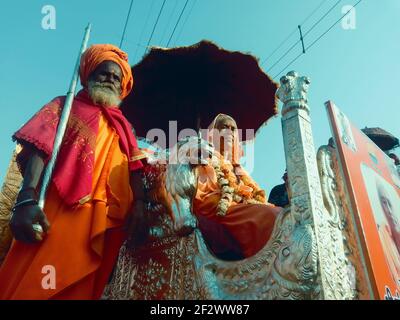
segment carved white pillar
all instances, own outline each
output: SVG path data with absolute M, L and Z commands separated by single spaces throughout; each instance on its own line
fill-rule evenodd
M 343 282 L 347 289 L 348 280 L 347 275 L 343 275 L 346 279 L 341 279 L 342 283 L 338 284 L 337 276 L 336 264 L 331 261 L 336 259 L 332 254 L 332 248 L 338 247 L 332 241 L 330 228 L 323 200 L 314 145 L 307 97 L 307 93 L 310 82 L 308 77 L 300 76 L 292 70 L 280 79 L 281 85 L 277 93 L 278 98 L 283 102 L 282 115 L 282 126 L 287 169 L 291 195 L 291 212 L 295 225 L 303 225 L 312 229 L 313 239 L 316 243 L 317 255 L 318 280 L 320 287 L 322 299 L 350 299 L 350 290 L 337 290 L 338 286 L 343 288 Z M 338 255 L 343 259 L 343 254 Z

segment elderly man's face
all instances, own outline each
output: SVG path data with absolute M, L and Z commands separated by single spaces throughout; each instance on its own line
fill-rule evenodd
M 117 93 L 120 93 L 121 87 L 121 81 L 122 73 L 120 67 L 115 62 L 111 61 L 104 61 L 94 70 L 90 76 L 90 79 L 98 83 L 101 83 L 108 87 L 112 89 Z
M 119 97 L 121 92 L 121 85 L 122 73 L 119 65 L 114 62 L 110 61 L 104 61 L 90 74 L 88 82 L 88 88 L 89 94 L 95 104 L 106 106 L 118 105 L 120 101 Z
M 381 205 L 386 217 L 388 220 L 390 227 L 395 230 L 400 231 L 400 227 L 399 222 L 396 216 L 395 216 L 392 203 L 388 196 L 386 192 L 380 188 L 379 187 L 378 192 L 378 193 Z
M 236 132 L 237 128 L 236 124 L 232 119 L 228 118 L 223 118 L 219 120 L 218 119 L 215 125 L 215 129 L 219 130 L 220 134 L 220 146 L 221 152 L 223 152 L 229 150 L 233 147 L 234 140 L 234 136 Z

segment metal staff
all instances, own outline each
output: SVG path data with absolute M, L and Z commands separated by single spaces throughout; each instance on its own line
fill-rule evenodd
M 43 211 L 44 206 L 45 198 L 49 183 L 54 169 L 58 154 L 66 129 L 74 97 L 76 93 L 76 89 L 77 85 L 80 62 L 80 58 L 83 53 L 86 49 L 90 33 L 91 25 L 90 22 L 85 30 L 84 38 L 83 39 L 78 57 L 75 67 L 74 72 L 66 98 L 58 126 L 53 148 L 52 154 L 49 162 L 45 170 L 43 178 L 42 186 L 40 192 L 38 204 Z

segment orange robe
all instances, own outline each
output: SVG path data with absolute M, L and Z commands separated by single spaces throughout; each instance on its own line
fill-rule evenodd
M 281 210 L 281 208 L 268 203 L 264 204 L 246 204 L 233 202 L 227 211 L 225 216 L 216 216 L 218 204 L 221 196 L 221 191 L 219 186 L 214 168 L 209 165 L 197 167 L 198 183 L 198 187 L 193 206 L 194 213 L 198 216 L 203 217 L 219 224 L 232 236 L 235 241 L 233 244 L 223 233 L 221 229 L 214 228 L 215 232 L 207 230 L 202 230 L 206 241 L 211 245 L 211 250 L 214 247 L 218 248 L 218 242 L 222 241 L 229 242 L 232 246 L 237 243 L 244 257 L 249 257 L 255 254 L 265 246 L 272 233 L 276 217 Z M 200 219 L 200 230 L 202 228 Z
M 114 130 L 101 115 L 96 143 L 91 200 L 74 208 L 66 207 L 53 184 L 49 188 L 44 209 L 52 228 L 41 243 L 35 244 L 26 244 L 15 240 L 0 270 L 0 299 L 98 299 L 101 295 L 104 287 L 110 275 L 120 247 L 125 235 L 122 229 L 125 217 L 131 205 L 133 198 L 129 183 L 128 161 L 126 155 L 122 153 L 118 141 L 119 137 Z M 53 266 L 55 271 L 55 289 L 44 289 L 41 282 L 48 273 L 42 273 L 42 268 L 49 265 Z M 82 165 L 86 164 L 83 159 Z

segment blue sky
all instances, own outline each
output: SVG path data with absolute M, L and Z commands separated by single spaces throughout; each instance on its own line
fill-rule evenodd
M 86 24 L 90 21 L 93 26 L 90 43 L 111 43 L 119 45 L 130 0 L 109 1 L 97 0 L 54 0 L 42 1 L 2 0 L 0 6 L 0 26 L 2 41 L 0 53 L 0 146 L 0 181 L 3 180 L 14 146 L 10 136 L 43 105 L 54 97 L 65 93 L 68 88 L 77 54 Z M 324 102 L 331 99 L 359 128 L 380 126 L 399 137 L 400 104 L 399 100 L 400 0 L 363 0 L 356 8 L 356 29 L 346 30 L 339 23 L 286 71 L 292 69 L 311 78 L 309 97 L 315 146 L 326 144 L 330 134 Z M 172 45 L 189 45 L 204 39 L 211 40 L 228 49 L 249 52 L 264 61 L 285 38 L 316 8 L 322 3 L 319 9 L 302 27 L 305 32 L 338 0 L 195 0 L 190 0 L 171 42 Z M 271 119 L 260 132 L 255 141 L 255 164 L 254 177 L 269 192 L 274 185 L 278 184 L 285 168 L 284 154 L 280 118 Z M 142 57 L 163 0 L 134 0 L 123 48 L 129 53 L 131 65 L 137 63 Z M 186 0 L 167 0 L 151 43 L 156 46 L 165 46 Z M 325 19 L 310 32 L 305 39 L 306 47 L 332 25 L 342 14 L 342 6 L 355 4 L 357 0 L 342 0 Z M 56 30 L 44 30 L 41 25 L 43 15 L 41 11 L 44 5 L 53 5 L 56 10 Z M 267 71 L 298 38 L 297 32 L 274 54 L 261 66 Z M 268 73 L 273 77 L 302 50 L 300 44 Z

